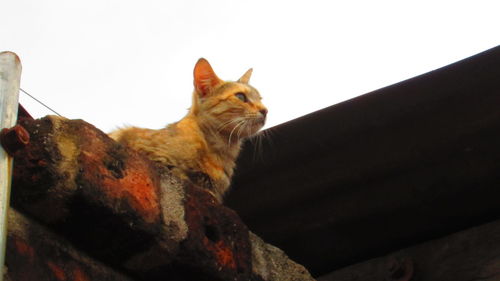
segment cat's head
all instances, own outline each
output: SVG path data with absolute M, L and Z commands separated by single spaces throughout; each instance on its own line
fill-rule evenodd
M 267 111 L 266 107 L 262 104 L 259 92 L 253 87 L 248 84 L 252 71 L 250 68 L 237 82 L 224 81 L 218 78 L 207 60 L 200 58 L 196 64 L 194 70 L 194 85 L 193 104 L 190 112 L 196 116 L 202 125 L 220 134 L 229 138 L 229 141 L 236 140 L 253 135 L 264 125 L 266 119 Z

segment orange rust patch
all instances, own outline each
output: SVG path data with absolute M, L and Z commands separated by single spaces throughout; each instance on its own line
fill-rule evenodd
M 92 151 L 82 151 L 79 157 L 81 164 L 85 169 L 84 177 L 86 181 L 99 188 L 97 191 L 105 194 L 105 198 L 112 202 L 121 201 L 126 201 L 133 212 L 142 217 L 146 223 L 156 223 L 160 217 L 160 206 L 155 184 L 150 174 L 150 167 L 145 163 L 134 157 L 128 158 L 127 168 L 120 171 L 122 177 L 118 177 L 102 164 L 102 159 L 103 155 L 99 153 L 99 148 Z
M 15 247 L 19 254 L 26 256 L 30 259 L 33 259 L 35 254 L 34 252 L 34 248 L 32 247 L 22 240 L 18 238 L 17 237 L 14 241 L 14 243 Z
M 128 169 L 125 172 L 124 177 L 120 179 L 116 179 L 109 177 L 105 177 L 103 181 L 105 191 L 107 196 L 123 200 L 123 199 L 128 200 L 130 207 L 140 214 L 143 219 L 148 223 L 153 223 L 159 219 L 160 212 L 159 201 L 157 194 L 154 187 L 154 184 L 149 176 L 140 172 L 142 170 Z M 109 172 L 102 168 L 102 173 L 105 174 Z
M 227 268 L 236 269 L 236 263 L 232 249 L 225 244 L 224 241 L 219 241 L 215 244 L 211 242 L 206 238 L 204 238 L 203 243 L 207 250 L 208 250 L 214 254 L 214 258 L 215 258 L 218 264 L 225 268 Z
M 54 275 L 57 280 L 63 281 L 67 280 L 66 275 L 63 269 L 54 263 L 50 261 L 47 261 L 47 264 L 50 269 Z
M 73 271 L 73 281 L 88 281 L 90 280 L 86 274 L 80 267 L 76 267 Z
M 231 249 L 225 245 L 224 245 L 222 241 L 220 241 L 216 244 L 215 251 L 216 257 L 219 263 L 225 267 L 229 267 L 234 269 L 236 268 L 236 264 L 233 253 Z

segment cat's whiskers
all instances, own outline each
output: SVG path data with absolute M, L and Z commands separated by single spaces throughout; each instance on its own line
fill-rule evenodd
M 256 121 L 255 123 L 256 119 L 257 118 L 251 118 L 250 120 L 249 118 L 249 123 L 247 127 L 247 135 L 249 136 L 253 134 L 254 132 L 251 130 L 254 128 Z
M 235 82 L 221 80 L 215 73 L 206 59 L 201 59 L 196 63 L 193 73 L 194 90 L 192 96 L 192 105 L 187 115 L 179 121 L 159 130 L 132 127 L 114 132 L 109 135 L 119 142 L 144 153 L 152 160 L 172 169 L 178 177 L 191 181 L 205 188 L 216 197 L 221 204 L 223 196 L 229 188 L 238 155 L 240 151 L 241 140 L 253 136 L 264 123 L 267 110 L 261 102 L 261 97 L 257 90 L 248 84 L 252 71 L 248 71 L 239 79 Z M 200 173 L 208 177 L 208 181 L 192 179 L 193 172 Z
M 266 130 L 258 132 L 251 137 L 250 140 L 252 144 L 254 153 L 253 154 L 253 161 L 262 161 L 264 160 L 264 156 L 265 154 L 263 149 L 264 147 L 264 141 L 266 141 L 266 145 L 273 147 L 272 138 L 272 129 L 266 129 Z M 253 120 L 254 124 L 260 122 L 258 117 L 257 119 L 257 117 Z
M 244 125 L 246 121 L 245 120 L 241 120 L 240 122 L 236 124 L 234 128 L 232 129 L 230 134 L 229 137 L 228 142 L 228 146 L 232 145 L 231 144 L 231 141 L 233 133 L 234 133 L 237 128 Z M 239 136 L 238 139 L 239 141 Z
M 232 119 L 223 123 L 217 128 L 217 132 L 219 133 L 228 126 L 234 123 L 237 123 L 241 121 L 241 118 L 234 118 L 236 119 Z
M 247 120 L 243 120 L 243 124 L 240 127 L 238 131 L 237 137 L 239 141 L 241 139 L 241 135 L 242 131 L 248 128 L 247 123 L 248 125 Z
M 257 156 L 259 156 L 262 161 L 264 158 L 264 151 L 263 146 L 264 148 L 263 142 L 264 140 L 267 136 L 267 131 L 262 131 L 262 133 L 257 135 L 257 141 L 258 139 L 257 146 Z
M 263 146 L 262 141 L 263 143 L 263 137 L 265 136 L 265 132 L 259 132 L 251 138 L 251 140 L 253 144 L 254 153 L 253 154 L 253 161 L 262 160 L 263 158 Z

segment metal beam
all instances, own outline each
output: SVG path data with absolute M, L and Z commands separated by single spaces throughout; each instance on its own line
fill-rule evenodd
M 304 265 L 315 275 L 325 274 L 341 267 L 385 254 L 389 252 L 492 220 L 500 218 L 500 46 L 443 68 L 330 107 L 270 129 L 269 137 L 256 144 L 246 143 L 238 162 L 231 193 L 226 201 L 242 218 L 249 228 L 268 242 L 282 249 L 294 260 Z M 306 97 L 286 97 L 294 99 Z

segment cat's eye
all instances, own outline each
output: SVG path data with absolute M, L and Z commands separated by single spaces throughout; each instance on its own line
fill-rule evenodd
M 240 92 L 239 92 L 235 94 L 236 97 L 242 101 L 246 103 L 247 101 L 248 103 L 248 99 L 247 97 L 244 93 Z

